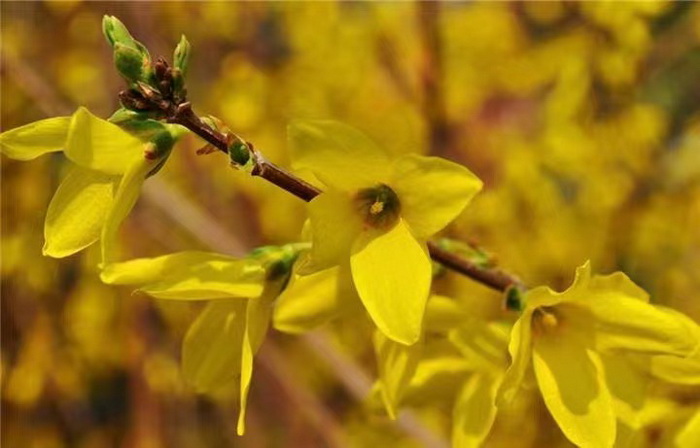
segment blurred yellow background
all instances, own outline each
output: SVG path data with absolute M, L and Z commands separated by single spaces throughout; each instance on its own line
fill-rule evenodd
M 288 165 L 285 124 L 294 118 L 333 118 L 360 128 L 393 153 L 412 152 L 438 155 L 465 164 L 486 182 L 485 189 L 445 235 L 477 242 L 530 285 L 547 284 L 560 289 L 569 284 L 575 268 L 590 258 L 595 272 L 624 271 L 659 303 L 675 307 L 700 322 L 700 4 L 689 2 L 554 2 L 364 3 L 306 2 L 260 3 L 208 2 L 121 3 L 75 2 L 1 2 L 2 94 L 0 109 L 3 131 L 48 116 L 69 115 L 79 104 L 106 118 L 118 107 L 117 92 L 123 88 L 100 28 L 103 14 L 116 15 L 153 54 L 170 58 L 181 33 L 193 44 L 187 90 L 197 113 L 216 115 L 278 165 Z M 179 342 L 197 307 L 160 302 L 99 283 L 95 249 L 60 261 L 42 257 L 44 212 L 63 172 L 60 154 L 25 163 L 2 158 L 2 446 L 9 447 L 198 447 L 329 446 L 338 437 L 348 437 L 354 446 L 417 446 L 421 443 L 384 417 L 369 414 L 327 364 L 296 338 L 275 334 L 253 383 L 246 437 L 236 438 L 231 406 L 196 397 L 183 383 L 178 370 Z M 222 155 L 195 156 L 202 142 L 189 136 L 159 175 L 152 180 L 122 230 L 124 250 L 129 256 L 152 256 L 180 250 L 212 248 L 237 255 L 261 245 L 298 240 L 305 217 L 301 201 L 263 181 L 232 170 Z M 498 319 L 501 312 L 498 296 L 469 280 L 449 274 L 436 286 L 471 303 L 478 314 Z M 351 354 L 371 373 L 371 350 L 365 336 L 344 335 L 357 340 Z M 318 413 L 298 410 L 318 406 Z

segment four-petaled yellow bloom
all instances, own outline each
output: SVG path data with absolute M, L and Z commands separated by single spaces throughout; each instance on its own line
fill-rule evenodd
M 182 351 L 182 368 L 184 377 L 197 392 L 217 396 L 238 395 L 240 403 L 238 433 L 243 434 L 245 430 L 245 411 L 253 370 L 253 358 L 263 341 L 271 319 L 274 301 L 286 283 L 289 269 L 276 269 L 275 262 L 285 262 L 281 257 L 289 257 L 290 251 L 283 248 L 266 260 L 254 257 L 239 259 L 215 253 L 188 251 L 152 258 L 138 259 L 107 265 L 100 276 L 108 284 L 140 285 L 139 290 L 156 298 L 174 300 L 207 300 L 207 305 L 190 327 L 184 340 Z
M 304 270 L 309 273 L 337 265 L 350 264 L 354 284 L 365 307 L 378 328 L 388 337 L 403 344 L 414 344 L 420 337 L 423 316 L 431 282 L 431 264 L 425 241 L 458 216 L 482 186 L 482 182 L 465 167 L 440 158 L 406 155 L 392 159 L 359 131 L 340 123 L 329 121 L 296 122 L 290 126 L 290 142 L 295 169 L 310 170 L 325 186 L 325 191 L 309 203 L 309 212 L 313 245 Z
M 145 142 L 112 123 L 94 116 L 82 106 L 72 116 L 44 119 L 0 134 L 0 147 L 4 155 L 17 160 L 30 160 L 47 153 L 62 151 L 71 163 L 72 167 L 54 195 L 47 212 L 44 231 L 45 237 L 44 254 L 53 257 L 65 257 L 83 249 L 101 238 L 104 260 L 108 259 L 113 251 L 113 244 L 119 225 L 133 207 L 145 178 L 162 163 L 170 151 L 170 147 L 159 147 L 153 143 Z
M 698 328 L 688 319 L 680 318 L 677 313 L 649 304 L 647 294 L 621 273 L 591 277 L 590 267 L 588 263 L 578 269 L 573 285 L 562 294 L 545 287 L 532 288 L 525 296 L 525 308 L 512 330 L 509 350 L 513 361 L 499 390 L 499 404 L 508 403 L 519 390 L 531 362 L 538 385 L 548 409 L 566 436 L 576 445 L 584 447 L 612 447 L 616 437 L 616 416 L 610 389 L 605 380 L 605 371 L 601 354 L 638 353 L 653 355 L 689 356 L 698 350 Z

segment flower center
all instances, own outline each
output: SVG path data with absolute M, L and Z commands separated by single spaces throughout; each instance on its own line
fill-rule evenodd
M 533 329 L 536 335 L 550 334 L 556 331 L 561 326 L 561 319 L 557 316 L 557 312 L 551 307 L 539 307 L 534 311 L 533 318 Z
M 393 226 L 398 221 L 400 209 L 400 202 L 398 197 L 394 191 L 388 186 L 384 184 L 378 184 L 377 186 L 359 190 L 356 195 L 355 200 L 358 209 L 366 224 L 371 227 L 381 229 L 387 229 Z

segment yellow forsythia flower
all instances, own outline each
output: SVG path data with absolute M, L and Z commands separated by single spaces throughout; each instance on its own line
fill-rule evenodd
M 363 134 L 348 126 L 332 121 L 296 122 L 290 126 L 289 135 L 295 168 L 310 170 L 327 188 L 308 204 L 313 244 L 305 269 L 307 273 L 349 263 L 355 287 L 366 309 L 377 326 L 387 337 L 404 344 L 414 344 L 420 337 L 422 322 L 431 282 L 431 263 L 426 248 L 426 240 L 456 218 L 482 186 L 481 181 L 465 167 L 440 158 L 406 155 L 392 159 Z
M 44 230 L 45 242 L 43 254 L 53 257 L 64 257 L 78 252 L 101 238 L 103 246 L 103 258 L 112 251 L 112 241 L 122 220 L 126 217 L 136 201 L 143 181 L 167 156 L 170 148 L 159 150 L 155 145 L 146 143 L 112 123 L 94 116 L 86 108 L 80 107 L 71 117 L 58 117 L 41 120 L 0 134 L 0 147 L 4 155 L 17 160 L 30 160 L 47 153 L 62 151 L 72 164 L 70 171 L 57 190 L 48 208 Z
M 545 286 L 530 290 L 525 296 L 525 308 L 513 328 L 509 348 L 512 360 L 499 391 L 498 405 L 508 403 L 519 390 L 531 362 L 546 406 L 566 436 L 576 445 L 584 447 L 612 447 L 616 437 L 616 415 L 610 389 L 606 382 L 601 354 L 630 353 L 657 355 L 689 356 L 698 349 L 698 329 L 687 319 L 682 319 L 675 313 L 649 304 L 647 294 L 622 273 L 591 277 L 590 265 L 588 263 L 577 269 L 574 285 L 560 294 Z
M 260 258 L 251 257 L 242 259 L 206 252 L 187 251 L 153 258 L 145 258 L 107 265 L 100 276 L 105 283 L 141 285 L 139 290 L 156 298 L 176 300 L 206 300 L 210 301 L 190 327 L 184 339 L 182 351 L 182 369 L 185 378 L 197 392 L 218 396 L 226 396 L 232 392 L 238 394 L 240 402 L 238 433 L 243 434 L 245 430 L 245 412 L 248 392 L 253 372 L 253 358 L 263 341 L 271 319 L 274 301 L 286 283 L 288 276 L 285 268 L 281 273 L 275 271 L 273 263 L 263 264 Z M 280 255 L 287 256 L 282 250 Z

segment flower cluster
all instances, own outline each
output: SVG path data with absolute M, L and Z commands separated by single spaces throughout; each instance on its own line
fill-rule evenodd
M 22 161 L 61 150 L 72 166 L 47 209 L 44 255 L 65 258 L 101 240 L 101 280 L 110 285 L 136 285 L 138 290 L 157 299 L 199 301 L 207 303 L 183 339 L 182 373 L 196 392 L 239 400 L 238 434 L 243 434 L 246 403 L 253 373 L 253 360 L 271 326 L 282 332 L 301 333 L 338 320 L 359 321 L 372 328 L 378 376 L 371 399 L 395 419 L 401 407 L 446 400 L 453 406 L 452 444 L 460 447 L 481 446 L 496 425 L 516 424 L 522 407 L 542 402 L 569 442 L 585 447 L 610 447 L 623 444 L 645 424 L 645 413 L 654 403 L 646 387 L 648 381 L 700 385 L 700 327 L 682 313 L 650 303 L 647 293 L 620 272 L 605 276 L 592 275 L 589 262 L 578 269 L 572 286 L 560 294 L 543 285 L 527 290 L 516 284 L 508 291 L 512 312 L 501 321 L 486 321 L 474 315 L 466 304 L 440 294 L 432 281 L 439 272 L 432 263 L 427 242 L 457 218 L 483 186 L 482 181 L 465 167 L 445 159 L 414 154 L 390 155 L 358 130 L 334 121 L 296 121 L 288 129 L 293 170 L 320 191 L 307 205 L 308 223 L 298 243 L 258 248 L 242 259 L 209 252 L 183 252 L 156 257 L 121 261 L 118 252 L 118 228 L 136 202 L 143 182 L 163 167 L 175 143 L 187 130 L 163 115 L 171 104 L 179 105 L 185 100 L 184 76 L 190 49 L 184 37 L 176 49 L 174 68 L 152 63 L 147 51 L 116 18 L 106 16 L 103 30 L 114 50 L 115 65 L 130 87 L 114 117 L 103 121 L 82 107 L 69 117 L 50 118 L 2 133 L 0 142 L 3 155 Z M 696 444 L 700 414 L 694 413 L 677 437 L 688 446 Z M 246 156 L 261 157 L 252 147 L 245 146 Z M 154 115 L 149 102 L 165 102 Z

